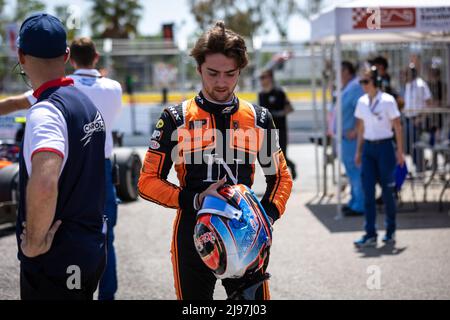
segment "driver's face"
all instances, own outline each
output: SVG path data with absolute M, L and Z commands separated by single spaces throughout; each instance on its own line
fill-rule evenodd
M 240 71 L 236 64 L 235 59 L 226 56 L 220 53 L 213 53 L 215 54 L 210 54 L 205 57 L 205 62 L 197 69 L 201 77 L 203 86 L 202 91 L 206 98 L 218 102 L 227 102 L 231 100 L 240 75 Z

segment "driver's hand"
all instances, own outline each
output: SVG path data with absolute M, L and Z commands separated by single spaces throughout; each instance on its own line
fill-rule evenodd
M 205 196 L 210 195 L 226 201 L 226 199 L 217 192 L 218 189 L 223 186 L 226 182 L 227 180 L 225 175 L 222 179 L 210 185 L 206 190 L 199 194 L 198 198 L 199 204 L 199 206 L 201 206 L 205 197 Z

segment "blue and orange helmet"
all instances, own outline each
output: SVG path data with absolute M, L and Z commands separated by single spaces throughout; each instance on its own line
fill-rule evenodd
M 247 274 L 251 274 L 261 269 L 268 256 L 272 238 L 271 223 L 262 206 L 253 191 L 245 185 L 239 184 L 232 186 L 227 185 L 218 190 L 219 194 L 224 197 L 226 201 L 213 196 L 206 196 L 202 206 L 197 215 L 197 221 L 194 231 L 194 241 L 196 249 L 204 263 L 219 279 L 230 278 L 239 278 Z

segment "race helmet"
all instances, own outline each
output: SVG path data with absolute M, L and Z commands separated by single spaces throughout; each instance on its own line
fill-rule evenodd
M 253 191 L 245 185 L 239 184 L 234 186 L 226 185 L 218 190 L 219 194 L 224 197 L 226 201 L 210 195 L 205 197 L 203 204 L 197 215 L 197 221 L 194 231 L 194 241 L 196 249 L 202 260 L 218 279 L 233 278 L 240 278 L 246 275 L 250 275 L 262 268 L 268 256 L 272 238 L 271 224 L 265 211 Z

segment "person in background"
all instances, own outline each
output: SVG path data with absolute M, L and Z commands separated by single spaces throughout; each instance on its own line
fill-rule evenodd
M 105 181 L 106 187 L 105 212 L 107 219 L 107 262 L 106 267 L 99 284 L 99 300 L 113 300 L 118 286 L 117 282 L 116 259 L 114 244 L 114 230 L 117 220 L 117 200 L 116 191 L 113 181 L 112 165 L 111 161 L 113 146 L 112 128 L 114 123 L 120 112 L 122 105 L 122 90 L 121 85 L 116 81 L 105 77 L 95 68 L 99 59 L 99 55 L 93 42 L 90 38 L 84 37 L 73 40 L 70 47 L 70 62 L 75 70 L 73 74 L 67 77 L 73 79 L 75 87 L 88 96 L 102 115 L 106 126 L 105 151 Z M 24 94 L 4 99 L 0 101 L 0 115 L 23 109 L 28 109 L 37 102 L 32 89 Z
M 168 102 L 168 95 L 169 91 L 167 87 L 166 86 L 162 88 L 162 97 L 161 104 L 162 106 L 166 106 Z
M 27 17 L 20 28 L 18 42 L 18 55 L 20 66 L 31 82 L 36 103 L 27 111 L 26 127 L 20 154 L 19 171 L 20 179 L 20 196 L 16 227 L 20 266 L 20 294 L 22 299 L 29 300 L 41 299 L 50 300 L 92 300 L 105 265 L 106 255 L 104 208 L 105 200 L 105 124 L 102 116 L 90 99 L 73 85 L 75 80 L 65 77 L 65 64 L 69 59 L 70 51 L 66 43 L 66 33 L 60 20 L 50 14 L 42 13 Z
M 405 104 L 403 112 L 406 118 L 406 150 L 407 154 L 411 155 L 417 172 L 423 172 L 423 150 L 418 150 L 415 146 L 419 138 L 421 128 L 425 117 L 420 115 L 420 111 L 428 106 L 431 106 L 432 100 L 431 92 L 426 82 L 420 77 L 415 63 L 411 62 L 408 67 L 407 78 L 407 82 L 405 88 Z
M 430 69 L 429 74 L 430 75 L 429 88 L 432 96 L 433 102 L 433 106 L 438 107 L 442 107 L 443 99 L 443 84 L 441 78 L 441 70 L 440 70 L 438 65 L 433 64 Z
M 364 214 L 364 195 L 361 182 L 361 168 L 355 164 L 355 157 L 357 141 L 356 119 L 354 115 L 356 106 L 359 98 L 364 94 L 363 90 L 356 75 L 356 70 L 353 64 L 348 61 L 343 61 L 341 70 L 342 88 L 342 149 L 342 161 L 351 186 L 351 197 L 349 203 L 343 207 L 343 213 L 347 216 L 360 216 Z M 336 123 L 334 123 L 334 136 L 336 133 Z M 334 122 L 337 121 L 335 116 Z
M 274 79 L 273 70 L 264 70 L 259 77 L 261 83 L 262 89 L 258 96 L 258 104 L 267 108 L 271 112 L 275 126 L 278 129 L 280 146 L 286 158 L 287 164 L 291 172 L 293 180 L 295 180 L 297 176 L 295 163 L 287 157 L 288 132 L 287 119 L 287 115 L 295 110 L 293 108 L 286 94 L 281 87 L 276 86 Z
M 134 82 L 133 78 L 131 74 L 127 74 L 125 80 L 125 84 L 126 92 L 130 97 L 131 100 L 134 94 Z
M 136 121 L 137 123 L 136 114 L 136 103 L 134 93 L 135 93 L 135 89 L 134 85 L 135 83 L 132 75 L 131 74 L 127 74 L 125 80 L 125 90 L 128 96 L 129 105 L 131 114 L 131 128 L 133 135 L 138 135 L 141 133 L 137 130 L 137 126 Z
M 391 85 L 391 77 L 389 73 L 388 72 L 388 66 L 389 68 L 388 60 L 382 56 L 378 56 L 371 60 L 369 61 L 371 65 L 376 67 L 377 69 L 378 74 L 381 79 L 381 85 L 380 90 L 394 96 L 396 99 L 396 93 L 393 89 Z
M 436 108 L 443 108 L 443 84 L 441 78 L 441 71 L 438 64 L 434 62 L 429 70 L 429 86 L 432 97 L 432 106 Z M 430 144 L 434 145 L 435 141 L 441 138 L 441 131 L 443 127 L 443 117 L 441 113 L 436 115 L 431 115 L 430 120 L 429 126 L 430 136 Z
M 396 219 L 396 204 L 394 199 L 395 185 L 395 174 L 396 164 L 404 166 L 404 160 L 400 114 L 394 97 L 381 91 L 381 77 L 378 76 L 376 67 L 364 70 L 360 82 L 366 94 L 359 99 L 354 113 L 357 119 L 357 132 L 358 136 L 355 163 L 361 165 L 362 175 L 362 183 L 365 199 L 365 234 L 353 243 L 358 248 L 377 245 L 375 187 L 377 182 L 381 184 L 383 201 L 385 206 L 385 217 L 386 233 L 382 241 L 389 244 L 395 243 Z M 394 134 L 395 130 L 396 149 L 393 141 Z
M 385 92 L 393 96 L 396 100 L 398 106 L 401 111 L 405 103 L 403 99 L 396 90 L 392 87 L 391 82 L 391 77 L 388 71 L 389 65 L 388 60 L 382 56 L 378 56 L 368 62 L 372 65 L 376 67 L 380 78 L 381 78 L 381 85 L 380 89 Z

